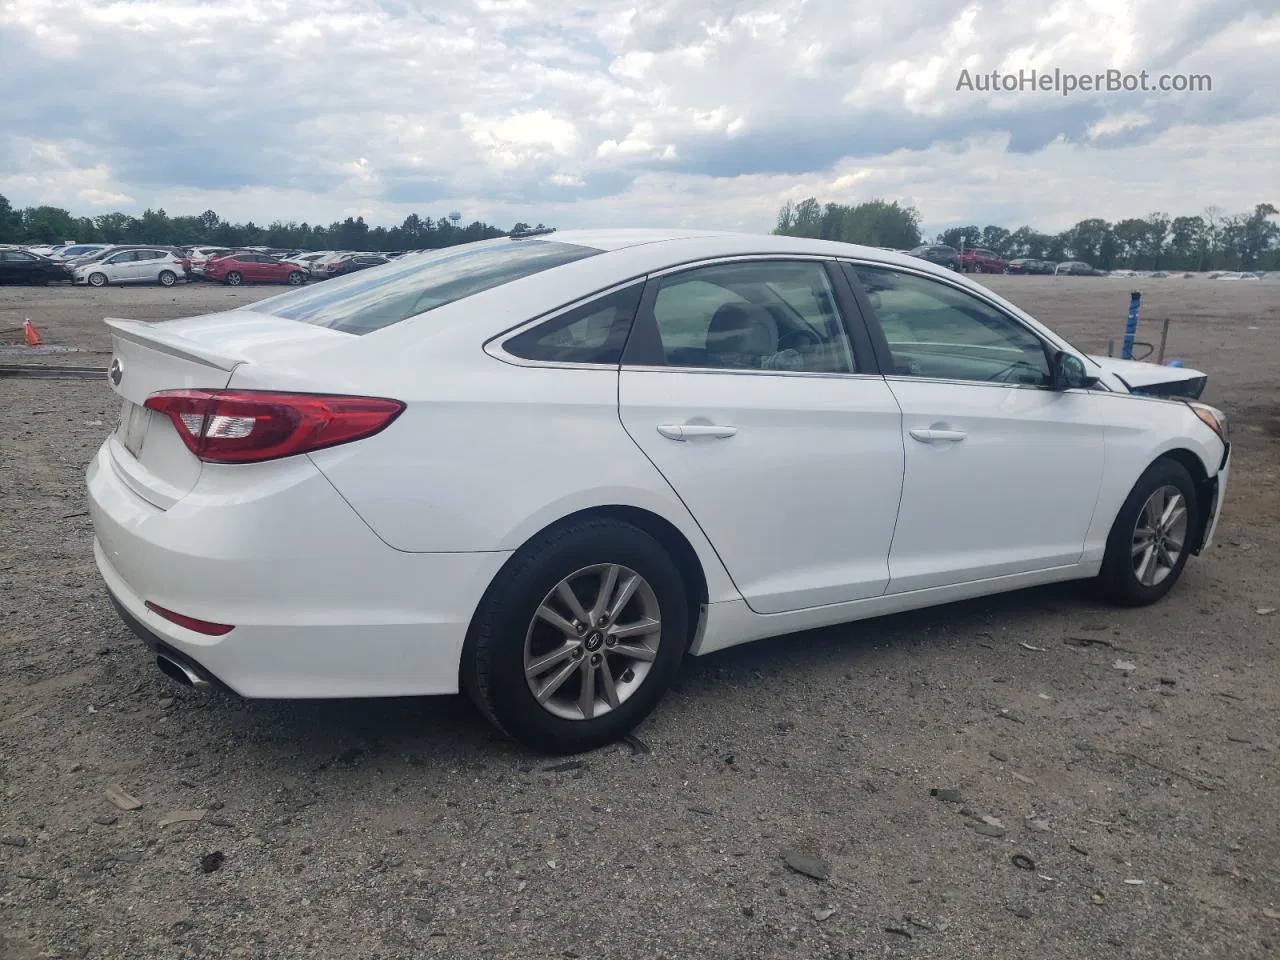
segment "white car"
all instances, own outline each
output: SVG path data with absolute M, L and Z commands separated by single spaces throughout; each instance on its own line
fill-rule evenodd
M 96 254 L 111 248 L 112 244 L 98 243 L 85 243 L 63 248 L 49 258 L 62 262 L 67 262 Z
M 100 287 L 115 284 L 148 283 L 169 287 L 186 278 L 186 263 L 170 250 L 162 248 L 139 248 L 121 250 L 95 261 L 78 266 L 73 270 L 74 283 Z
M 599 230 L 480 242 L 427 253 L 219 314 L 155 324 L 114 319 L 110 380 L 121 401 L 121 420 L 88 469 L 96 562 L 124 619 L 154 649 L 165 672 L 195 686 L 222 685 L 248 698 L 372 697 L 468 692 L 496 725 L 538 750 L 577 751 L 617 738 L 648 714 L 684 659 L 756 639 L 1045 583 L 1091 578 L 1124 605 L 1156 602 L 1211 539 L 1228 478 L 1227 420 L 1217 409 L 1192 401 L 1141 395 L 1018 308 L 965 277 L 906 255 L 818 240 L 689 231 Z

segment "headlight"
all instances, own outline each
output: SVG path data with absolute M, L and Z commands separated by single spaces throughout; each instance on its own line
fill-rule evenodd
M 1227 416 L 1220 410 L 1209 405 L 1197 402 L 1190 402 L 1189 406 L 1202 421 L 1217 433 L 1224 443 L 1229 440 L 1229 429 Z

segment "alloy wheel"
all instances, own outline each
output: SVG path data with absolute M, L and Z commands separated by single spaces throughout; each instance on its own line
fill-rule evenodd
M 1138 582 L 1144 586 L 1151 587 L 1163 582 L 1173 571 L 1177 565 L 1185 546 L 1189 521 L 1186 499 L 1176 486 L 1165 484 L 1152 493 L 1139 513 L 1132 538 L 1133 569 Z
M 558 583 L 542 600 L 527 630 L 524 648 L 525 679 L 538 704 L 555 716 L 569 720 L 591 720 L 618 708 L 641 687 L 657 656 L 662 633 L 659 603 L 653 587 L 634 570 L 617 564 L 598 564 L 578 570 Z

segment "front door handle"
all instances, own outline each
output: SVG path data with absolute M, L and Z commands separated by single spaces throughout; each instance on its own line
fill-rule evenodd
M 912 438 L 924 443 L 955 442 L 964 440 L 967 436 L 966 431 L 934 427 L 932 428 L 916 428 L 909 431 Z
M 680 441 L 703 438 L 716 439 L 727 439 L 737 434 L 737 428 L 733 426 L 695 423 L 657 425 L 657 430 L 661 435 L 669 439 Z

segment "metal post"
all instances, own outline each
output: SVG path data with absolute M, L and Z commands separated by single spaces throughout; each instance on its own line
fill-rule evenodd
M 1166 317 L 1163 321 L 1161 337 L 1157 357 L 1157 364 L 1163 365 L 1170 323 L 1170 319 Z
M 1114 356 L 1114 352 L 1115 342 L 1114 338 L 1108 340 L 1107 356 L 1109 357 Z
M 1121 352 L 1121 358 L 1127 360 L 1132 359 L 1133 346 L 1136 336 L 1141 298 L 1141 291 L 1132 291 L 1130 295 L 1130 302 Z

